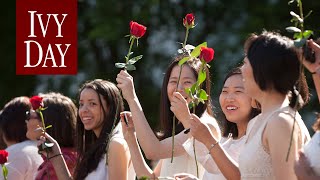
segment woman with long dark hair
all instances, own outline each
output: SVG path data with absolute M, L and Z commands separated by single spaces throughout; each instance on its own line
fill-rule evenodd
M 79 89 L 79 113 L 76 125 L 76 138 L 78 158 L 77 164 L 74 173 L 73 179 L 79 180 L 86 179 L 105 179 L 134 180 L 135 178 L 135 174 L 130 159 L 130 154 L 126 142 L 123 138 L 121 130 L 121 125 L 119 124 L 120 114 L 123 110 L 123 101 L 119 89 L 112 83 L 105 80 L 97 79 L 86 83 Z M 57 175 L 59 179 L 72 179 L 71 175 L 66 167 L 64 158 L 60 156 L 61 150 L 58 143 L 49 135 L 45 133 L 45 137 L 55 144 L 49 154 L 49 158 L 54 166 Z M 44 141 L 43 136 L 40 140 Z
M 188 172 L 195 175 L 197 174 L 197 170 L 194 159 L 186 153 L 183 143 L 187 141 L 190 136 L 182 130 L 190 128 L 190 125 L 188 121 L 182 121 L 182 119 L 190 119 L 190 112 L 187 104 L 191 100 L 185 92 L 185 88 L 191 87 L 197 80 L 202 61 L 196 58 L 191 58 L 183 65 L 179 83 L 178 80 L 180 69 L 178 63 L 185 55 L 182 54 L 176 57 L 169 66 L 166 71 L 163 81 L 161 92 L 160 109 L 161 135 L 157 137 L 152 130 L 149 125 L 134 89 L 133 80 L 132 76 L 125 71 L 121 71 L 117 77 L 118 86 L 122 91 L 124 97 L 128 103 L 132 116 L 133 123 L 136 131 L 137 137 L 143 151 L 148 159 L 156 160 L 160 160 L 160 161 L 154 171 L 144 171 L 140 173 L 136 170 L 138 177 L 145 175 L 150 177 L 157 176 L 165 177 L 170 176 L 172 177 L 175 173 L 184 172 Z M 206 69 L 207 77 L 206 81 L 202 84 L 202 88 L 209 94 L 208 100 L 204 104 L 200 103 L 195 110 L 196 114 L 207 124 L 213 129 L 213 133 L 217 139 L 220 139 L 220 131 L 217 123 L 213 116 L 210 95 L 210 78 L 208 69 Z M 172 137 L 173 119 L 174 115 L 176 116 L 175 120 L 174 155 L 173 163 L 171 163 L 172 147 Z M 199 177 L 202 177 L 204 171 L 203 167 L 199 163 Z M 182 123 L 178 123 L 180 119 Z M 140 157 L 141 163 L 139 164 L 143 164 Z M 133 139 L 132 144 L 135 143 Z

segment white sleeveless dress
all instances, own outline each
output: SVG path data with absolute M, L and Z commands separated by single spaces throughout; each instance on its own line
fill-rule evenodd
M 310 165 L 314 172 L 317 176 L 320 176 L 320 131 L 317 131 L 313 136 L 311 140 L 306 144 L 304 148 L 304 152 L 310 163 Z
M 186 152 L 182 155 L 177 157 L 174 157 L 173 163 L 171 163 L 171 158 L 166 159 L 162 159 L 162 164 L 161 168 L 160 177 L 174 177 L 175 174 L 180 173 L 188 173 L 197 176 L 197 171 L 193 150 L 193 138 L 187 138 L 183 139 L 175 138 L 175 144 L 181 146 L 185 149 Z M 201 163 L 201 159 L 198 159 L 202 157 L 203 152 L 201 152 L 205 147 L 203 144 L 198 141 L 196 141 L 196 151 L 198 164 L 199 178 L 200 179 L 202 179 L 205 170 Z M 218 133 L 221 134 L 217 122 L 212 121 L 216 120 L 206 113 L 205 112 L 201 118 L 201 120 L 205 123 L 211 125 L 217 128 Z M 208 152 L 206 149 L 206 154 Z
M 108 167 L 106 164 L 106 155 L 105 153 L 103 157 L 100 161 L 95 171 L 93 171 L 86 176 L 85 180 L 108 180 Z M 129 151 L 128 147 L 122 133 L 122 129 L 121 124 L 120 122 L 116 127 L 113 132 L 117 132 L 116 133 L 111 139 L 111 141 L 116 141 L 122 144 L 126 147 L 127 151 Z M 136 179 L 136 175 L 132 162 L 131 162 L 129 167 L 128 170 L 128 179 L 126 180 L 134 180 Z
M 270 120 L 270 118 L 275 112 L 279 112 L 287 114 L 289 113 L 293 116 L 294 112 L 291 107 L 285 107 L 270 113 L 267 117 L 263 119 L 259 119 L 260 115 L 256 116 L 257 119 L 251 132 L 253 132 L 253 129 L 257 129 L 254 134 L 249 134 L 247 141 L 239 157 L 239 167 L 241 175 L 241 179 L 244 180 L 250 179 L 269 180 L 275 179 L 274 174 L 272 167 L 271 157 L 269 153 L 264 149 L 262 142 L 262 135 L 265 128 L 267 124 Z M 299 114 L 297 112 L 296 117 L 296 121 L 299 125 L 295 128 L 300 128 L 301 133 L 300 137 L 310 139 L 309 133 Z M 301 146 L 304 144 L 301 142 Z
M 247 139 L 247 135 L 250 131 L 256 119 L 251 119 L 253 120 L 250 120 L 247 126 L 246 134 L 240 138 L 239 139 L 225 138 L 225 137 L 221 139 L 220 143 L 224 150 L 234 161 L 238 162 L 238 158 L 244 146 Z M 204 146 L 200 146 L 205 149 L 202 150 L 203 154 L 199 157 L 198 158 L 201 164 L 204 166 L 205 170 L 202 180 L 226 180 L 226 179 L 211 156 L 208 152 L 208 149 Z M 190 154 L 190 151 L 187 152 Z M 197 152 L 197 154 L 201 154 L 199 153 Z

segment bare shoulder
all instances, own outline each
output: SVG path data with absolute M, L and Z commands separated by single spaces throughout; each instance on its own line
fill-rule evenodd
M 116 154 L 114 155 L 124 153 L 127 151 L 128 147 L 126 142 L 125 139 L 121 138 L 112 138 L 109 145 L 109 153 L 112 154 Z

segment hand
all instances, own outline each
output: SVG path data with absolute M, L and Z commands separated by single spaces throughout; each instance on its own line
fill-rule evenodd
M 117 87 L 122 91 L 122 94 L 124 98 L 127 101 L 133 100 L 136 96 L 134 87 L 133 78 L 127 71 L 123 70 L 121 70 L 119 74 L 117 76 L 116 80 L 118 84 L 117 83 Z
M 294 169 L 295 173 L 299 180 L 300 179 L 304 179 L 309 176 L 312 175 L 314 175 L 314 173 L 307 158 L 303 152 L 301 151 L 299 151 L 298 158 L 295 163 Z
M 191 115 L 188 107 L 188 103 L 184 97 L 178 92 L 174 92 L 173 95 L 172 101 L 170 102 L 171 104 L 170 110 L 174 113 L 177 118 L 183 125 L 186 129 L 190 127 L 190 119 Z
M 57 141 L 50 136 L 49 134 L 45 133 L 44 133 L 39 139 L 37 143 L 38 146 L 44 143 L 47 143 L 48 141 L 52 143 L 53 143 L 53 145 L 50 149 L 49 151 L 44 150 L 40 151 L 39 152 L 45 156 L 50 158 L 51 157 L 62 153 L 61 150 L 61 149 Z
M 200 118 L 196 115 L 195 114 L 191 114 L 190 125 L 190 132 L 191 134 L 194 138 L 208 147 L 213 143 L 217 142 L 217 141 L 214 137 L 208 125 L 200 121 Z
M 312 40 L 308 40 L 307 42 L 309 47 L 315 52 L 315 56 L 316 60 L 314 63 L 310 63 L 310 62 L 305 60 L 305 59 L 302 60 L 304 61 L 302 61 L 304 65 L 310 72 L 314 72 L 320 68 L 320 45 L 319 45 Z
M 128 141 L 132 139 L 133 138 L 135 138 L 135 131 L 134 124 L 133 124 L 131 112 L 127 111 L 125 111 L 120 113 L 121 122 L 123 135 L 126 141 Z
M 185 173 L 178 173 L 180 174 L 175 174 L 174 176 L 176 180 L 200 180 L 198 178 L 193 175 Z

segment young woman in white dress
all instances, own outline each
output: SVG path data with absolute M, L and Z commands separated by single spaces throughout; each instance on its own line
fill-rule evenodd
M 220 169 L 224 168 L 228 171 L 229 179 L 288 179 L 293 180 L 297 178 L 294 172 L 294 163 L 299 149 L 310 139 L 310 135 L 297 110 L 304 105 L 302 104 L 308 101 L 308 91 L 304 75 L 300 75 L 300 63 L 297 51 L 292 40 L 273 32 L 264 32 L 259 35 L 252 34 L 247 40 L 244 48 L 246 54 L 242 68 L 242 72 L 245 90 L 247 94 L 258 101 L 261 105 L 261 114 L 255 117 L 256 121 L 248 135 L 246 142 L 239 156 L 239 165 L 230 158 L 223 148 L 207 129 L 206 125 L 200 122 L 197 116 L 193 115 L 191 122 L 191 134 L 201 142 L 205 144 L 210 151 L 211 156 L 215 161 Z M 290 152 L 287 161 L 287 155 L 294 122 L 295 124 Z M 296 104 L 297 100 L 299 103 L 297 108 Z
M 74 179 L 80 180 L 82 179 L 91 180 L 100 179 L 135 180 L 135 174 L 130 158 L 130 153 L 126 142 L 121 131 L 121 126 L 119 122 L 120 114 L 123 110 L 123 101 L 119 90 L 116 85 L 106 80 L 97 79 L 86 83 L 80 88 L 79 109 L 79 116 L 77 120 L 77 124 L 76 133 L 78 160 L 73 178 L 71 176 L 66 165 L 65 161 L 61 155 L 61 150 L 58 143 L 53 138 L 47 134 L 45 134 L 45 138 L 54 143 L 54 145 L 49 153 L 49 158 L 55 169 L 58 179 Z M 41 142 L 45 141 L 44 137 L 41 137 Z M 113 125 L 117 126 L 112 130 Z M 109 134 L 111 134 L 111 138 L 109 138 Z
M 250 120 L 260 113 L 259 104 L 250 97 L 244 92 L 244 88 L 242 80 L 242 76 L 241 71 L 239 67 L 238 67 L 231 70 L 226 76 L 223 82 L 224 83 L 219 99 L 221 109 L 223 113 L 220 117 L 222 118 L 222 138 L 220 142 L 225 151 L 227 152 L 234 161 L 238 162 L 238 158 L 247 138 L 247 134 L 249 133 L 254 122 Z M 201 155 L 197 157 L 206 170 L 202 179 L 203 180 L 225 180 L 228 175 L 228 171 L 220 171 L 220 170 L 214 161 L 210 156 L 206 147 L 205 146 L 201 146 L 203 149 L 198 148 L 197 151 L 204 152 L 202 156 Z M 192 143 L 185 143 L 186 150 L 190 156 L 193 156 L 193 152 Z
M 152 174 L 139 174 L 136 168 L 137 176 L 146 176 L 153 177 L 153 173 L 157 176 L 165 177 L 169 176 L 173 177 L 174 174 L 182 172 L 187 172 L 196 175 L 197 171 L 194 158 L 190 157 L 182 145 L 190 137 L 182 130 L 190 128 L 190 124 L 179 123 L 179 119 L 190 119 L 190 112 L 186 105 L 183 109 L 177 107 L 179 98 L 186 99 L 185 104 L 191 100 L 186 93 L 185 88 L 190 87 L 196 82 L 201 64 L 200 60 L 196 58 L 192 58 L 184 64 L 181 73 L 181 77 L 178 85 L 178 80 L 180 68 L 178 64 L 179 60 L 186 56 L 180 55 L 174 59 L 167 69 L 164 78 L 161 92 L 160 111 L 160 116 L 162 135 L 161 137 L 157 137 L 149 125 L 134 89 L 133 80 L 132 76 L 125 71 L 121 71 L 117 77 L 118 86 L 121 90 L 124 97 L 128 103 L 132 116 L 133 122 L 140 145 L 147 158 L 153 160 L 160 160 L 157 166 Z M 205 101 L 205 104 L 200 103 L 196 110 L 196 114 L 201 117 L 201 121 L 206 122 L 213 131 L 215 138 L 220 139 L 220 131 L 217 123 L 214 117 L 213 117 L 211 101 L 209 95 L 209 101 Z M 172 135 L 173 116 L 176 115 L 176 122 L 174 142 L 174 156 L 173 163 L 171 163 Z M 202 87 L 210 96 L 210 78 L 208 69 L 206 69 L 207 74 L 207 78 Z M 203 167 L 199 163 L 199 177 L 202 177 L 204 171 Z

